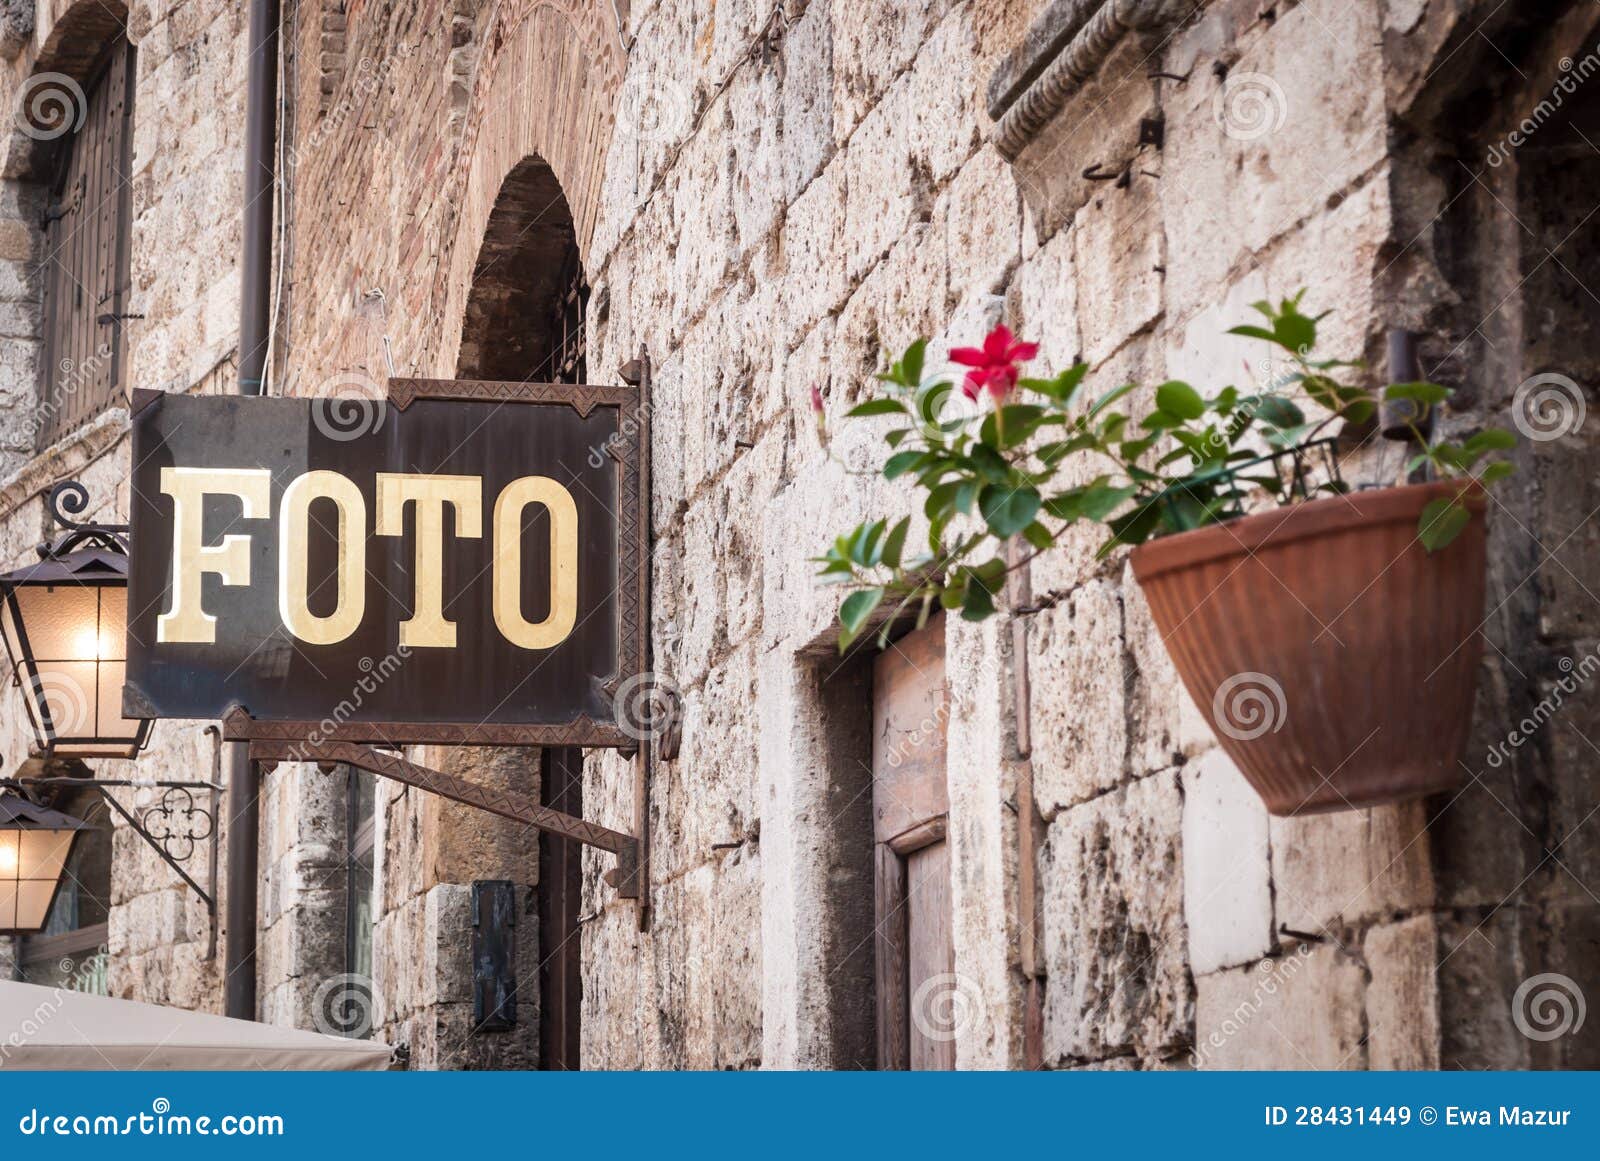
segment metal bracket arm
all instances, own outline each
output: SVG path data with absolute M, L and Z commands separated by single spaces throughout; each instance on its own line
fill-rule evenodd
M 256 740 L 250 743 L 250 760 L 268 763 L 287 761 L 312 761 L 322 763 L 344 763 L 535 828 L 614 853 L 619 861 L 614 883 L 620 898 L 638 898 L 639 841 L 636 837 L 548 808 L 530 798 L 515 793 L 490 789 L 453 775 L 413 763 L 402 757 L 353 742 L 318 740 L 287 742 Z

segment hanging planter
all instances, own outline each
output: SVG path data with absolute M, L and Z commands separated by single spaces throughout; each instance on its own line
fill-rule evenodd
M 884 638 L 905 611 L 926 617 L 936 603 L 976 622 L 993 614 L 1011 573 L 1081 523 L 1102 524 L 1109 533 L 1099 555 L 1125 549 L 1184 684 L 1241 770 L 1276 815 L 1354 808 L 1418 796 L 1456 786 L 1475 693 L 1485 587 L 1484 490 L 1511 472 L 1512 433 L 1490 427 L 1434 439 L 1435 412 L 1452 394 L 1442 385 L 1408 380 L 1375 389 L 1342 377 L 1348 363 L 1315 355 L 1320 316 L 1304 313 L 1298 296 L 1255 306 L 1266 323 L 1233 327 L 1229 333 L 1270 344 L 1267 384 L 1247 391 L 1229 385 L 1209 396 L 1177 379 L 1143 390 L 1127 382 L 1088 398 L 1082 363 L 1048 380 L 1022 377 L 1037 348 L 998 326 L 981 347 L 951 350 L 950 360 L 967 368 L 961 390 L 976 406 L 954 417 L 943 406 L 953 384 L 924 371 L 926 344 L 915 343 L 881 375 L 886 392 L 853 408 L 852 417 L 898 417 L 881 474 L 915 481 L 924 494 L 927 552 L 920 551 L 910 517 L 866 521 L 840 537 L 818 559 L 822 576 L 852 590 L 840 603 L 841 648 L 872 627 Z M 1415 452 L 1404 471 L 1427 470 L 1439 483 L 1352 492 L 1341 478 L 1338 423 L 1365 430 L 1383 404 L 1386 436 L 1405 438 Z M 822 400 L 811 401 L 826 446 Z
M 1371 806 L 1457 787 L 1478 679 L 1486 567 L 1484 497 L 1476 488 L 1464 501 L 1471 518 L 1451 544 L 1430 554 L 1418 539 L 1418 521 L 1429 503 L 1458 495 L 1461 482 L 1444 482 L 1357 492 L 1266 512 L 1145 543 L 1134 550 L 1130 561 L 1179 676 L 1223 747 L 1275 815 L 1290 815 Z

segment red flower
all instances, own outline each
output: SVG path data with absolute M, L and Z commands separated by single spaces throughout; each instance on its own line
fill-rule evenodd
M 820 389 L 816 384 L 810 385 L 810 403 L 812 411 L 820 417 L 824 411 L 824 406 L 822 393 Z
M 982 348 L 955 348 L 950 351 L 951 361 L 970 368 L 965 378 L 963 390 L 969 399 L 975 400 L 986 388 L 998 406 L 1015 388 L 1020 374 L 1017 364 L 1034 358 L 1038 350 L 1038 344 L 1016 341 L 1011 331 L 1003 324 L 996 327 L 987 337 Z

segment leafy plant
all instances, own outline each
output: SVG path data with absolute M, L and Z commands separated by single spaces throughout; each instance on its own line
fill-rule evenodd
M 1188 383 L 1173 379 L 1154 388 L 1152 409 L 1136 418 L 1122 407 L 1139 386 L 1124 383 L 1089 399 L 1084 395 L 1089 369 L 1082 362 L 1052 378 L 1023 378 L 1020 369 L 1038 350 L 997 327 L 982 347 L 952 350 L 951 360 L 969 368 L 960 390 L 974 404 L 986 393 L 993 407 L 963 415 L 948 414 L 955 387 L 946 377 L 926 374 L 926 340 L 914 342 L 878 379 L 883 393 L 847 412 L 847 418 L 894 417 L 904 421 L 884 435 L 889 450 L 881 470 L 887 480 L 912 479 L 921 493 L 928 526 L 925 552 L 908 549 L 912 517 L 870 519 L 838 538 L 818 561 L 822 578 L 851 587 L 840 608 L 841 649 L 855 640 L 886 601 L 897 615 L 915 606 L 920 625 L 936 604 L 974 621 L 990 617 L 1007 573 L 1052 546 L 1079 520 L 1103 524 L 1110 533 L 1099 554 L 1236 517 L 1257 494 L 1287 505 L 1309 494 L 1344 490 L 1336 478 L 1316 479 L 1308 451 L 1326 445 L 1333 423 L 1366 424 L 1382 399 L 1408 402 L 1413 435 L 1421 449 L 1406 470 L 1428 465 L 1438 477 L 1463 479 L 1462 492 L 1430 503 L 1419 521 L 1418 539 L 1432 553 L 1457 537 L 1470 517 L 1462 497 L 1470 479 L 1487 486 L 1511 472 L 1511 464 L 1488 458 L 1515 445 L 1512 434 L 1488 428 L 1459 443 L 1423 439 L 1426 415 L 1450 397 L 1450 389 L 1428 382 L 1390 384 L 1378 392 L 1342 380 L 1341 373 L 1358 364 L 1314 357 L 1322 317 L 1302 312 L 1303 291 L 1278 303 L 1254 304 L 1264 321 L 1228 331 L 1269 344 L 1285 357 L 1284 372 L 1265 388 L 1245 392 L 1229 385 L 1208 399 Z M 1093 476 L 1068 486 L 1058 480 L 1065 465 L 1089 462 Z M 1286 479 L 1278 462 L 1292 465 Z

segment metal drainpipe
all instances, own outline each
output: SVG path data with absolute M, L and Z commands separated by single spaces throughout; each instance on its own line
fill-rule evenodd
M 241 308 L 239 344 L 239 393 L 256 396 L 262 393 L 270 331 L 274 187 L 276 171 L 279 0 L 250 0 Z M 257 1018 L 256 950 L 259 865 L 259 769 L 249 759 L 246 743 L 230 743 L 227 747 L 228 872 L 227 877 L 225 967 L 225 1008 L 227 1016 L 252 1020 Z

